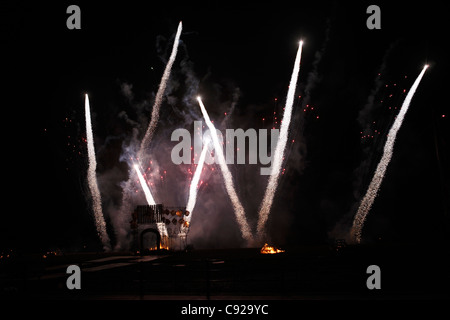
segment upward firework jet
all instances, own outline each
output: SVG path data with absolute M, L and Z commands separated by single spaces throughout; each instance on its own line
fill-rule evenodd
M 260 208 L 257 229 L 258 239 L 263 236 L 265 224 L 268 218 L 277 187 L 283 161 L 285 149 L 287 143 L 289 126 L 291 121 L 292 110 L 300 65 L 303 41 L 300 41 L 292 75 L 287 96 L 283 118 L 281 124 L 279 137 L 273 157 L 274 157 L 270 176 L 265 194 Z
M 175 38 L 171 54 L 161 79 L 154 103 L 150 122 L 146 132 L 141 142 L 140 148 L 137 153 L 137 159 L 143 166 L 146 162 L 146 149 L 150 144 L 159 119 L 159 112 L 163 97 L 170 75 L 173 63 L 174 63 L 177 53 L 179 41 L 182 30 L 182 22 L 180 21 Z M 113 221 L 115 225 L 114 228 L 115 229 L 118 241 L 117 246 L 118 249 L 126 247 L 127 240 L 126 238 L 128 225 L 127 216 L 131 208 L 131 202 L 132 198 L 131 193 L 132 187 L 132 180 L 129 178 L 125 183 L 123 188 L 121 209 L 118 216 Z M 131 168 L 130 170 L 130 176 L 131 178 Z
M 148 127 L 143 139 L 141 142 L 141 145 L 137 155 L 140 162 L 143 163 L 145 162 L 144 156 L 145 154 L 145 150 L 149 145 L 151 141 L 159 119 L 159 112 L 163 97 L 171 71 L 174 62 L 176 57 L 180 37 L 182 29 L 182 23 L 180 20 L 175 38 L 172 50 L 170 57 L 163 74 L 156 96 L 152 111 L 151 120 Z
M 102 210 L 101 197 L 98 186 L 97 182 L 96 173 L 96 165 L 97 167 L 93 136 L 90 109 L 89 99 L 87 93 L 85 96 L 85 108 L 86 130 L 88 153 L 89 162 L 87 178 L 88 180 L 88 184 L 92 198 L 92 202 L 95 222 L 98 234 L 105 250 L 111 250 L 110 240 L 106 230 L 106 225 L 103 214 Z
M 362 200 L 355 217 L 353 223 L 351 234 L 358 243 L 361 241 L 361 233 L 367 215 L 370 210 L 375 199 L 385 174 L 388 165 L 392 157 L 394 145 L 397 133 L 401 126 L 414 94 L 428 66 L 426 64 L 423 69 L 411 87 L 402 105 L 401 109 L 394 122 L 388 134 L 388 137 L 384 149 L 383 155 L 377 167 L 374 175 L 367 191 L 367 192 Z
M 206 141 L 201 152 L 198 164 L 192 180 L 191 183 L 190 187 L 188 203 L 187 202 L 186 210 L 190 212 L 190 215 L 186 217 L 186 221 L 189 223 L 192 217 L 192 212 L 194 208 L 196 202 L 197 196 L 197 192 L 199 180 L 202 172 L 209 145 L 209 141 Z
M 148 205 L 154 205 L 156 204 L 149 188 L 146 181 L 143 176 L 141 172 L 138 164 L 134 164 L 134 168 L 137 174 L 142 188 L 144 192 L 145 197 L 147 201 Z
M 235 215 L 240 227 L 243 238 L 250 242 L 254 239 L 252 238 L 251 231 L 246 218 L 244 209 L 236 193 L 233 182 L 232 176 L 229 170 L 224 156 L 222 147 L 219 141 L 215 127 L 211 121 L 207 112 L 200 97 L 198 97 L 198 101 L 204 118 L 207 125 L 211 133 L 212 140 L 215 150 L 215 154 L 219 159 L 219 163 L 220 167 L 224 180 L 226 189 L 232 203 L 234 210 Z

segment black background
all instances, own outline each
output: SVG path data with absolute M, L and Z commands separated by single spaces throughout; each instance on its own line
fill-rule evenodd
M 72 158 L 70 146 L 84 137 L 83 94 L 88 91 L 95 108 L 94 123 L 96 139 L 102 143 L 111 134 L 120 135 L 122 130 L 115 120 L 119 111 L 119 82 L 132 82 L 137 96 L 150 99 L 150 92 L 156 92 L 164 66 L 156 49 L 157 36 L 173 37 L 179 20 L 183 21 L 182 39 L 199 78 L 206 77 L 199 87 L 207 94 L 211 83 L 234 84 L 242 93 L 235 116 L 242 118 L 258 113 L 260 118 L 271 114 L 274 98 L 284 99 L 299 38 L 305 41 L 298 92 L 303 89 L 315 55 L 324 43 L 327 22 L 330 26 L 326 51 L 319 67 L 322 79 L 315 89 L 312 101 L 319 109 L 320 121 L 314 122 L 314 117 L 307 118 L 304 133 L 308 152 L 301 169 L 292 171 L 283 179 L 274 206 L 283 202 L 290 226 L 274 220 L 268 229 L 273 238 L 285 244 L 318 243 L 329 241 L 328 232 L 351 211 L 355 203 L 355 170 L 364 158 L 357 115 L 366 102 L 385 52 L 395 42 L 387 68 L 385 84 L 402 80 L 407 90 L 427 62 L 430 66 L 412 102 L 404 124 L 399 133 L 393 159 L 365 227 L 366 239 L 372 241 L 381 237 L 391 241 L 448 241 L 449 216 L 448 211 L 448 104 L 445 100 L 448 82 L 447 26 L 444 5 L 440 2 L 377 2 L 381 9 L 381 30 L 368 30 L 366 8 L 371 2 L 329 2 L 325 1 L 172 3 L 142 2 L 99 3 L 77 2 L 81 9 L 81 30 L 67 30 L 66 25 L 68 2 L 2 3 L 2 97 L 3 206 L 0 223 L 0 245 L 6 248 L 42 249 L 52 247 L 78 249 L 86 242 L 98 242 L 86 199 L 84 172 L 87 163 L 80 157 Z M 371 170 L 364 172 L 363 191 L 372 175 Z M 99 170 L 109 166 L 107 155 L 99 161 Z M 374 146 L 369 155 L 381 157 Z M 283 229 L 283 238 L 276 235 L 279 227 Z M 119 157 L 113 149 L 111 158 Z M 440 157 L 440 169 L 436 149 Z

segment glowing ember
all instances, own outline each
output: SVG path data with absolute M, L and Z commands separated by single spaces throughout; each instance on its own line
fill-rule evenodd
M 269 246 L 266 242 L 260 251 L 262 255 L 263 254 L 275 254 L 285 252 L 285 250 L 283 250 L 276 248 L 272 246 Z
M 169 250 L 169 246 L 166 244 L 161 243 L 159 247 L 160 250 Z M 158 250 L 157 246 L 153 246 L 155 247 L 149 247 L 148 250 L 150 251 L 154 251 Z

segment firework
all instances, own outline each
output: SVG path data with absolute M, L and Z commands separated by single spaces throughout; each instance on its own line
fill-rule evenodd
M 134 164 L 134 166 L 133 166 L 138 176 L 139 180 L 139 181 L 144 192 L 145 197 L 147 201 L 148 205 L 154 205 L 156 204 L 146 181 L 143 176 L 141 172 L 138 164 Z
M 375 199 L 385 174 L 388 165 L 392 157 L 394 145 L 397 133 L 401 126 L 414 94 L 428 66 L 426 64 L 423 69 L 411 87 L 393 124 L 388 134 L 387 140 L 384 147 L 383 155 L 377 167 L 374 175 L 366 193 L 360 204 L 360 205 L 354 219 L 351 234 L 355 241 L 359 243 L 361 240 L 361 233 L 367 215 L 370 210 Z
M 145 158 L 144 160 L 145 149 L 147 148 L 151 141 L 159 119 L 159 113 L 162 102 L 163 97 L 170 75 L 173 63 L 174 63 L 177 53 L 179 41 L 182 29 L 182 23 L 180 20 L 175 38 L 171 54 L 165 69 L 156 95 L 154 104 L 152 109 L 152 113 L 150 122 L 144 137 L 141 142 L 140 148 L 137 155 L 140 162 L 144 164 Z
M 197 196 L 198 183 L 200 178 L 203 167 L 207 153 L 209 145 L 209 141 L 206 141 L 201 152 L 197 167 L 196 169 L 190 186 L 188 202 L 187 203 L 186 210 L 190 212 L 190 215 L 186 217 L 186 221 L 189 223 L 192 217 L 192 212 L 196 202 Z
M 235 190 L 233 181 L 231 173 L 228 168 L 218 136 L 215 127 L 211 121 L 207 112 L 200 97 L 197 97 L 204 118 L 207 125 L 211 133 L 211 136 L 215 151 L 215 153 L 219 160 L 219 165 L 223 176 L 226 189 L 232 203 L 237 221 L 238 221 L 243 238 L 250 242 L 254 239 L 251 234 L 251 231 L 246 218 L 244 209 L 239 199 Z
M 300 64 L 303 41 L 300 41 L 295 61 L 288 92 L 287 95 L 285 108 L 281 124 L 279 136 L 275 151 L 273 155 L 273 160 L 271 172 L 265 194 L 260 208 L 257 229 L 258 239 L 263 236 L 265 224 L 268 218 L 278 184 L 280 174 L 286 145 L 287 143 L 289 126 L 291 121 L 292 109 L 298 76 L 300 68 Z
M 182 29 L 182 23 L 180 20 L 175 38 L 171 54 L 161 79 L 154 103 L 150 122 L 146 132 L 141 142 L 140 147 L 137 153 L 137 159 L 141 165 L 146 162 L 146 149 L 149 145 L 151 141 L 159 119 L 159 112 L 163 97 L 170 75 L 171 69 L 176 57 L 180 37 Z M 130 210 L 132 197 L 131 195 L 132 185 L 131 173 L 132 169 L 130 169 L 129 179 L 123 184 L 122 198 L 122 202 L 120 211 L 113 221 L 114 222 L 118 241 L 117 248 L 122 248 L 126 246 L 126 237 L 128 225 L 127 222 L 127 214 Z M 144 189 L 144 186 L 141 182 L 141 185 Z
M 87 142 L 89 163 L 87 176 L 89 189 L 92 197 L 92 203 L 94 215 L 95 222 L 98 234 L 105 250 L 109 250 L 111 248 L 110 244 L 110 240 L 106 230 L 106 225 L 103 214 L 102 210 L 101 197 L 97 182 L 96 172 L 96 168 L 97 164 L 94 145 L 90 111 L 90 107 L 88 95 L 86 93 L 85 98 L 85 107 L 86 129 Z

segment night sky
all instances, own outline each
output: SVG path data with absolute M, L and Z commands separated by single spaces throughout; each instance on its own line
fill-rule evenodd
M 396 141 L 393 158 L 364 228 L 363 237 L 367 242 L 382 241 L 392 242 L 449 241 L 449 105 L 444 99 L 448 83 L 447 18 L 441 2 L 395 2 L 346 1 L 250 2 L 210 2 L 201 4 L 169 1 L 102 3 L 60 1 L 56 4 L 41 3 L 1 4 L 3 105 L 4 202 L 0 224 L 0 248 L 21 248 L 26 250 L 98 248 L 99 244 L 92 217 L 86 180 L 87 158 L 84 112 L 84 93 L 90 97 L 98 165 L 97 169 L 109 234 L 115 239 L 108 209 L 120 205 L 120 182 L 127 179 L 127 164 L 119 159 L 135 128 L 140 138 L 148 123 L 155 94 L 170 52 L 178 23 L 183 21 L 183 34 L 152 148 L 154 158 L 168 173 L 154 181 L 160 185 L 159 199 L 166 205 L 185 205 L 187 178 L 166 161 L 174 144 L 169 138 L 173 129 L 181 127 L 193 131 L 193 120 L 203 120 L 195 98 L 200 93 L 213 121 L 227 128 L 279 128 L 276 117 L 281 118 L 299 39 L 305 40 L 290 137 L 285 168 L 267 226 L 268 239 L 280 245 L 294 245 L 330 242 L 349 226 L 381 156 L 386 135 L 410 87 L 426 63 L 430 65 L 414 97 Z M 200 188 L 196 216 L 192 219 L 191 242 L 198 247 L 230 247 L 243 245 L 217 165 L 205 179 L 205 185 Z M 250 222 L 254 226 L 267 177 L 259 177 L 259 165 L 232 165 L 231 171 Z M 75 3 L 81 8 L 81 30 L 67 30 L 66 7 Z M 381 8 L 381 30 L 368 30 L 366 7 L 375 3 Z M 368 99 L 372 94 L 374 103 L 368 106 Z M 198 83 L 197 93 L 191 90 Z M 229 112 L 234 100 L 235 110 Z

